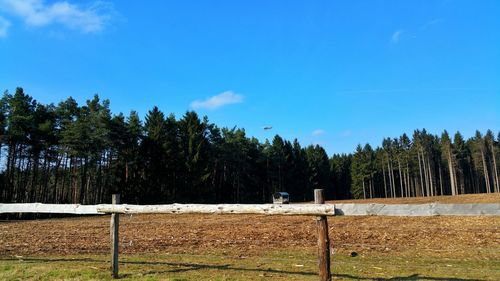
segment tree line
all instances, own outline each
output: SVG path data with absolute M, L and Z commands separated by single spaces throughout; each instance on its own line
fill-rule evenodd
M 269 202 L 274 192 L 287 190 L 296 201 L 312 200 L 313 188 L 330 186 L 329 177 L 329 159 L 324 149 L 319 146 L 302 147 L 297 140 L 290 142 L 277 135 L 269 142 L 261 143 L 255 138 L 247 137 L 244 128 L 219 128 L 205 117 L 201 118 L 193 111 L 188 111 L 179 119 L 172 114 L 166 115 L 156 107 L 148 111 L 143 121 L 134 110 L 127 117 L 122 114 L 113 115 L 109 108 L 110 100 L 102 100 L 96 95 L 81 106 L 71 97 L 56 105 L 37 102 L 21 88 L 17 88 L 14 94 L 5 92 L 0 102 L 0 140 L 1 144 L 0 197 L 1 202 L 38 202 L 95 204 L 109 201 L 112 193 L 121 193 L 123 202 L 141 204 L 179 202 L 214 203 L 232 203 Z
M 396 197 L 435 196 L 442 195 L 454 195 L 472 193 L 485 193 L 500 192 L 498 170 L 500 133 L 498 133 L 496 140 L 493 132 L 489 129 L 484 136 L 477 130 L 475 136 L 466 140 L 459 131 L 455 133 L 452 140 L 446 129 L 440 136 L 430 134 L 424 129 L 414 131 L 411 139 L 405 134 L 395 139 L 387 138 L 382 141 L 382 147 L 372 148 L 368 143 L 364 146 L 358 145 L 353 155 L 333 155 L 332 163 L 350 162 L 351 169 L 352 193 L 355 198 Z M 340 176 L 346 173 L 339 164 L 335 164 L 333 173 Z
M 487 192 L 499 192 L 497 167 L 499 139 L 495 140 L 491 131 L 466 141 L 457 132 L 452 143 L 446 131 L 440 138 L 423 131 L 415 131 L 412 141 L 405 135 L 397 139 L 385 139 L 382 148 L 372 149 L 369 145 L 359 146 L 353 154 L 334 155 L 330 158 L 320 145 L 302 147 L 297 140 L 289 141 L 277 135 L 270 141 L 261 142 L 255 138 L 247 136 L 243 128 L 220 128 L 195 112 L 189 110 L 179 119 L 174 114 L 166 115 L 157 106 L 147 112 L 143 121 L 134 110 L 127 116 L 111 113 L 109 100 L 102 100 L 96 95 L 81 106 L 71 97 L 55 105 L 38 102 L 18 87 L 13 95 L 6 91 L 0 101 L 0 202 L 30 202 L 94 204 L 109 202 L 112 193 L 121 193 L 123 202 L 141 204 L 181 202 L 204 203 L 270 203 L 273 192 L 288 191 L 293 201 L 311 201 L 314 188 L 325 188 L 329 199 L 414 196 Z

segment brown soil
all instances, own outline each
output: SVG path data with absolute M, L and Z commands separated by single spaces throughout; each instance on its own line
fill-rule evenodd
M 122 215 L 120 221 L 120 252 L 125 253 L 160 253 L 227 254 L 233 256 L 261 255 L 274 250 L 302 250 L 314 254 L 316 247 L 316 229 L 313 217 L 282 216 L 232 215 Z M 500 217 L 333 217 L 329 218 L 329 229 L 333 247 L 337 252 L 346 254 L 351 252 L 399 255 L 420 255 L 475 259 L 500 259 Z M 109 253 L 109 216 L 88 217 L 23 221 L 0 221 L 0 256 L 29 255 L 64 255 Z M 470 202 L 465 196 L 462 201 Z

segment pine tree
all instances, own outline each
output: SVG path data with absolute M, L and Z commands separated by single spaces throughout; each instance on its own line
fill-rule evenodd
M 445 130 L 442 135 L 441 138 L 441 148 L 444 156 L 445 156 L 447 164 L 448 164 L 448 171 L 450 179 L 450 185 L 451 195 L 457 195 L 458 191 L 456 181 L 455 163 L 453 155 L 453 149 L 452 144 L 447 131 Z
M 210 176 L 210 145 L 208 137 L 209 133 L 208 119 L 204 117 L 203 122 L 193 110 L 185 114 L 179 122 L 179 127 L 180 141 L 183 153 L 185 173 L 184 176 L 184 185 L 183 192 L 185 201 L 189 201 L 190 197 L 195 199 L 190 201 L 203 202 L 206 197 L 211 191 L 205 188 Z
M 136 111 L 132 111 L 127 118 L 126 127 L 126 136 L 127 136 L 123 153 L 125 164 L 125 171 L 123 188 L 124 202 L 129 202 L 138 204 L 140 202 L 141 192 L 141 171 L 144 167 L 140 166 L 144 163 L 140 154 L 140 149 L 144 135 L 142 123 Z
M 480 131 L 476 131 L 475 136 L 474 142 L 474 146 L 475 154 L 480 156 L 477 157 L 480 159 L 480 164 L 478 164 L 482 169 L 485 185 L 487 194 L 491 192 L 490 179 L 489 171 L 488 170 L 486 150 L 485 142 L 481 135 Z
M 166 138 L 166 124 L 164 114 L 156 106 L 148 112 L 145 118 L 144 130 L 145 134 L 144 139 L 141 143 L 141 153 L 143 160 L 142 184 L 143 192 L 143 199 L 147 202 L 157 203 L 167 200 L 166 196 L 165 181 L 166 174 L 165 171 L 166 166 L 165 161 L 164 143 Z
M 307 194 L 313 194 L 313 189 L 325 189 L 328 194 L 331 187 L 329 180 L 330 178 L 329 171 L 330 173 L 329 161 L 328 157 L 324 149 L 318 145 L 314 146 L 310 145 L 305 149 L 305 155 L 307 160 L 309 175 L 308 189 L 303 191 Z M 311 197 L 307 198 L 311 200 Z
M 486 148 L 489 154 L 488 160 L 490 158 L 489 165 L 493 180 L 494 192 L 500 192 L 499 181 L 497 163 L 497 150 L 495 146 L 495 142 L 493 132 L 490 130 L 488 130 L 484 138 L 486 144 Z
M 363 150 L 360 144 L 358 144 L 352 158 L 352 166 L 351 170 L 352 182 L 352 193 L 354 198 L 359 199 L 361 198 L 366 199 L 366 190 L 364 182 L 365 172 L 364 163 Z

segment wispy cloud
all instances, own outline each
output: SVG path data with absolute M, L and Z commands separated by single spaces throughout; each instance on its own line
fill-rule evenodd
M 391 37 L 391 42 L 394 43 L 398 43 L 400 40 L 401 36 L 404 31 L 401 29 L 394 31 Z
M 420 27 L 420 31 L 424 31 L 428 29 L 432 26 L 440 23 L 444 20 L 440 18 L 437 18 L 435 19 L 430 20 L 425 23 Z
M 2 37 L 6 37 L 8 29 L 10 26 L 11 25 L 9 21 L 4 18 L 0 16 L 0 38 Z
M 398 29 L 393 32 L 390 38 L 390 42 L 394 44 L 396 44 L 400 42 L 402 38 L 407 39 L 409 38 L 414 39 L 418 37 L 421 33 L 423 33 L 429 29 L 430 29 L 435 25 L 439 24 L 445 20 L 441 18 L 436 18 L 434 19 L 428 20 L 428 21 L 424 23 L 417 29 L 412 30 L 408 30 Z
M 213 96 L 204 100 L 196 100 L 191 103 L 191 108 L 195 109 L 199 109 L 203 108 L 207 109 L 211 109 L 211 110 L 219 108 L 226 105 L 232 104 L 243 103 L 243 95 L 238 94 L 231 91 L 227 91 L 217 95 Z
M 26 25 L 34 27 L 42 27 L 54 24 L 58 24 L 70 29 L 78 30 L 84 33 L 95 33 L 103 30 L 114 12 L 111 3 L 100 1 L 95 1 L 84 7 L 65 1 L 59 1 L 49 4 L 42 0 L 0 0 L 0 9 L 6 12 L 22 19 Z
M 321 129 L 317 129 L 313 131 L 312 134 L 314 136 L 320 136 L 325 134 L 326 132 L 325 130 Z

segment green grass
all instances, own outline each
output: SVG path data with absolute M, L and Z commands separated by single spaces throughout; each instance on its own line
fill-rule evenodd
M 218 281 L 241 280 L 318 280 L 315 256 L 311 253 L 289 252 L 272 252 L 265 256 L 260 256 L 233 258 L 220 255 L 158 254 L 120 255 L 120 280 L 169 280 L 173 281 L 190 280 L 211 280 Z M 353 257 L 341 254 L 332 256 L 332 271 L 334 280 L 500 280 L 500 260 L 478 260 L 393 256 L 380 254 L 362 255 Z M 112 280 L 107 256 L 99 255 L 79 255 L 81 256 L 22 257 L 18 258 L 0 257 L 0 280 Z

